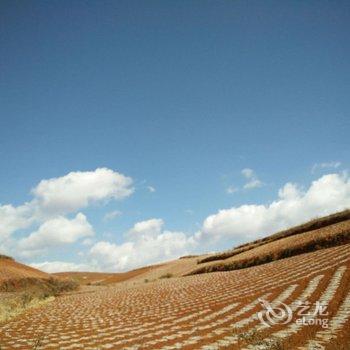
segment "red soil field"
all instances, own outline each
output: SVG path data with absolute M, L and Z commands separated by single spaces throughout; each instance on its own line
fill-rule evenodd
M 145 349 L 153 350 L 190 349 L 212 350 L 217 349 L 277 349 L 274 344 L 278 344 L 278 349 L 342 349 L 349 349 L 350 333 L 350 243 L 335 247 L 304 254 L 241 270 L 221 272 L 164 279 L 133 285 L 122 283 L 84 289 L 58 297 L 52 302 L 36 309 L 30 309 L 4 324 L 0 324 L 0 344 L 2 350 L 13 349 L 40 349 L 126 349 L 130 350 Z M 266 316 L 258 298 L 263 298 L 275 306 L 282 301 L 295 311 L 298 302 L 309 301 L 313 306 L 317 300 L 327 305 L 329 326 L 297 324 L 295 314 L 290 322 L 285 324 L 276 322 L 269 327 L 261 323 L 257 315 L 260 310 Z

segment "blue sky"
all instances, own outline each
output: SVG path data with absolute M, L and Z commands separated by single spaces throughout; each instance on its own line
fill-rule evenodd
M 36 218 L 32 224 L 3 233 L 3 249 L 28 263 L 58 261 L 87 264 L 97 257 L 90 254 L 94 244 L 103 241 L 111 245 L 112 260 L 127 253 L 117 250 L 130 239 L 125 235 L 136 223 L 154 219 L 164 220 L 163 229 L 193 237 L 195 233 L 205 231 L 204 220 L 222 209 L 237 208 L 245 204 L 266 206 L 278 197 L 278 191 L 287 183 L 297 183 L 306 194 L 311 184 L 327 174 L 338 174 L 330 186 L 339 180 L 337 191 L 348 191 L 349 180 L 346 171 L 349 164 L 349 116 L 350 48 L 348 40 L 350 25 L 350 6 L 348 1 L 28 1 L 1 1 L 0 10 L 0 204 L 16 208 L 34 199 L 30 191 L 42 180 L 62 177 L 72 172 L 92 172 L 99 168 L 106 168 L 132 179 L 133 193 L 117 200 L 110 194 L 68 213 L 54 213 L 71 220 L 81 211 L 93 228 L 92 242 L 83 246 L 81 240 L 50 247 L 37 254 L 22 255 L 16 244 L 53 217 Z M 258 226 L 251 236 L 237 237 L 227 232 L 215 240 L 194 237 L 195 242 L 163 257 L 170 258 L 183 252 L 228 248 L 235 243 L 300 220 L 349 205 L 347 194 L 342 194 L 332 205 L 316 206 L 306 216 L 298 215 L 280 225 Z M 135 267 L 141 263 L 131 259 L 131 264 L 102 266 L 111 269 Z M 110 220 L 103 220 L 104 214 L 119 210 L 121 214 Z M 0 218 L 4 225 L 9 222 L 8 210 Z M 258 181 L 253 188 L 242 188 L 251 180 Z M 243 169 L 251 169 L 250 177 L 244 176 Z M 155 232 L 159 228 L 160 222 L 153 222 Z M 145 257 L 145 263 L 153 261 Z

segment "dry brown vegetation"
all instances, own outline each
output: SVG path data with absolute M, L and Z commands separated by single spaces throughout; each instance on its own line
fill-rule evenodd
M 53 300 L 57 296 L 65 292 L 76 290 L 78 288 L 78 284 L 74 281 L 54 278 L 44 279 L 30 279 L 17 280 L 9 280 L 3 283 L 2 286 L 0 302 L 0 322 L 5 321 L 13 317 L 30 308 L 37 307 Z
M 268 243 L 284 238 L 296 235 L 310 231 L 323 228 L 340 222 L 345 221 L 350 219 L 350 209 L 348 209 L 343 211 L 336 213 L 320 218 L 316 218 L 300 225 L 284 230 L 263 238 L 237 246 L 233 249 L 220 253 L 209 256 L 199 260 L 198 261 L 199 264 L 218 260 L 223 260 Z
M 8 321 L 10 319 L 18 315 L 29 308 L 41 306 L 42 305 L 53 300 L 55 298 L 52 296 L 47 296 L 43 294 L 38 294 L 31 292 L 23 292 L 21 293 L 17 293 L 4 296 L 1 296 L 0 305 L 0 322 Z
M 232 250 L 227 251 L 220 253 L 208 256 L 202 259 L 199 259 L 197 263 L 200 264 L 220 260 L 224 260 L 226 259 L 234 256 L 252 249 L 261 245 L 263 245 L 259 243 L 250 243 L 252 244 L 243 245 L 245 246 L 235 248 Z
M 179 258 L 180 259 L 185 259 L 196 258 L 199 256 L 197 255 L 186 255 Z
M 67 279 L 60 279 L 51 277 L 46 279 L 36 278 L 9 279 L 1 283 L 0 288 L 0 292 L 16 292 L 25 290 L 26 291 L 34 291 L 41 292 L 45 294 L 53 295 L 57 295 L 61 293 L 61 292 L 75 290 L 79 284 L 74 281 Z
M 14 259 L 10 257 L 2 254 L 0 254 L 0 260 L 12 260 Z
M 243 333 L 239 333 L 237 336 L 238 340 L 237 344 L 239 348 L 245 348 L 251 344 L 255 344 L 254 345 L 263 347 L 263 349 L 268 350 L 285 350 L 286 348 L 283 344 L 281 340 L 277 338 L 273 338 L 268 344 L 264 339 L 264 335 L 255 330 L 251 330 Z
M 68 279 L 56 278 L 48 274 L 17 262 L 10 257 L 1 255 L 0 266 L 0 322 L 11 318 L 19 314 L 29 308 L 36 307 L 51 301 L 54 297 L 59 295 L 64 292 L 72 291 L 78 288 L 78 284 L 73 281 Z

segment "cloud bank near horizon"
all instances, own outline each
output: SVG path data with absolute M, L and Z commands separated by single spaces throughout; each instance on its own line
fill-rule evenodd
M 151 218 L 137 222 L 125 233 L 123 242 L 119 243 L 107 240 L 101 240 L 86 216 L 81 210 L 99 202 L 104 203 L 111 200 L 120 200 L 132 195 L 134 190 L 132 186 L 133 182 L 131 178 L 106 168 L 99 168 L 94 171 L 84 172 L 73 172 L 61 177 L 41 181 L 32 191 L 34 197 L 31 202 L 15 207 L 10 204 L 0 206 L 0 249 L 6 253 L 12 253 L 16 251 L 18 256 L 28 259 L 38 258 L 41 254 L 61 246 L 68 247 L 78 242 L 84 250 L 80 262 L 55 261 L 33 262 L 31 266 L 50 272 L 68 271 L 125 271 L 142 266 L 176 258 L 187 254 L 212 250 L 223 241 L 229 241 L 231 246 L 260 237 L 319 216 L 325 215 L 350 207 L 350 179 L 346 172 L 323 175 L 312 182 L 308 188 L 304 188 L 294 183 L 288 182 L 279 189 L 274 200 L 268 203 L 243 205 L 222 209 L 204 219 L 198 232 L 188 233 L 166 229 L 162 218 Z M 13 237 L 15 232 L 35 225 L 38 226 L 26 236 L 19 239 Z M 254 172 L 248 168 L 243 171 L 247 180 L 256 180 Z M 108 219 L 118 216 L 120 212 L 107 213 Z
M 201 238 L 205 240 L 210 239 L 218 240 L 224 237 L 229 238 L 238 243 L 248 240 L 252 240 L 274 232 L 303 222 L 318 216 L 322 216 L 345 209 L 350 207 L 350 180 L 347 174 L 331 174 L 325 175 L 312 182 L 309 188 L 304 190 L 296 184 L 292 183 L 286 183 L 278 192 L 277 199 L 267 204 L 258 204 L 244 205 L 220 210 L 215 214 L 209 216 L 204 220 L 201 232 Z

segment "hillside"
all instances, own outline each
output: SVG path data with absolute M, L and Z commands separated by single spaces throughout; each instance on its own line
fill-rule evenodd
M 258 240 L 241 245 L 233 249 L 220 253 L 184 257 L 171 261 L 165 262 L 161 264 L 148 266 L 122 273 L 104 273 L 72 272 L 58 273 L 54 275 L 73 279 L 83 285 L 106 285 L 123 282 L 133 285 L 157 280 L 161 278 L 178 277 L 186 275 L 197 274 L 219 271 L 225 271 L 245 268 L 301 254 L 344 244 L 350 243 L 350 209 L 316 219 L 310 221 L 273 234 Z
M 36 269 L 20 263 L 9 257 L 0 254 L 0 322 L 4 322 L 16 317 L 27 310 L 32 308 L 36 308 L 52 301 L 54 297 L 59 295 L 63 292 L 72 291 L 77 289 L 78 285 L 70 280 L 51 276 L 51 275 Z M 1 338 L 0 340 L 0 350 L 1 349 Z
M 210 255 L 204 258 L 198 260 L 198 267 L 189 273 L 195 274 L 219 271 L 225 271 L 245 268 L 301 254 L 344 244 L 350 243 L 350 229 L 349 210 L 322 218 L 285 230 L 264 238 L 238 247 L 232 250 L 221 253 Z
M 82 292 L 63 295 L 53 301 L 47 306 L 31 309 L 0 327 L 0 343 L 3 349 L 21 348 L 30 350 L 36 343 L 40 349 L 62 349 L 81 348 L 86 349 L 161 350 L 182 349 L 186 350 L 271 349 L 301 350 L 316 349 L 348 349 L 349 342 L 350 316 L 350 245 L 348 244 L 300 255 L 247 269 L 158 280 L 150 283 L 131 285 L 120 283 Z M 290 323 L 276 323 L 269 326 L 262 324 L 257 316 L 262 309 L 260 302 L 261 297 L 274 305 L 283 302 L 295 310 L 299 302 L 308 301 L 314 306 L 317 300 L 327 304 L 327 328 L 322 328 L 320 324 L 308 325 L 296 323 L 296 313 Z
M 222 260 L 244 252 L 251 249 L 258 247 L 258 246 L 284 238 L 296 235 L 310 231 L 323 228 L 343 221 L 350 220 L 350 209 L 349 209 L 323 217 L 314 219 L 305 223 L 287 229 L 257 240 L 240 245 L 234 248 L 224 252 L 211 255 L 198 261 L 199 263 L 203 263 L 218 260 Z
M 53 277 L 46 273 L 18 262 L 9 257 L 2 256 L 1 254 L 0 259 L 0 291 L 17 291 L 24 288 L 28 287 L 28 285 L 41 283 L 39 282 L 43 281 L 48 280 Z
M 160 264 L 147 266 L 122 273 L 113 273 L 91 272 L 64 272 L 51 274 L 54 276 L 65 278 L 69 278 L 77 282 L 81 285 L 91 285 L 106 286 L 121 283 L 128 285 L 143 284 L 146 282 L 150 282 L 167 277 L 179 277 L 193 270 L 197 265 L 197 257 L 190 257 L 186 258 L 177 259 Z

